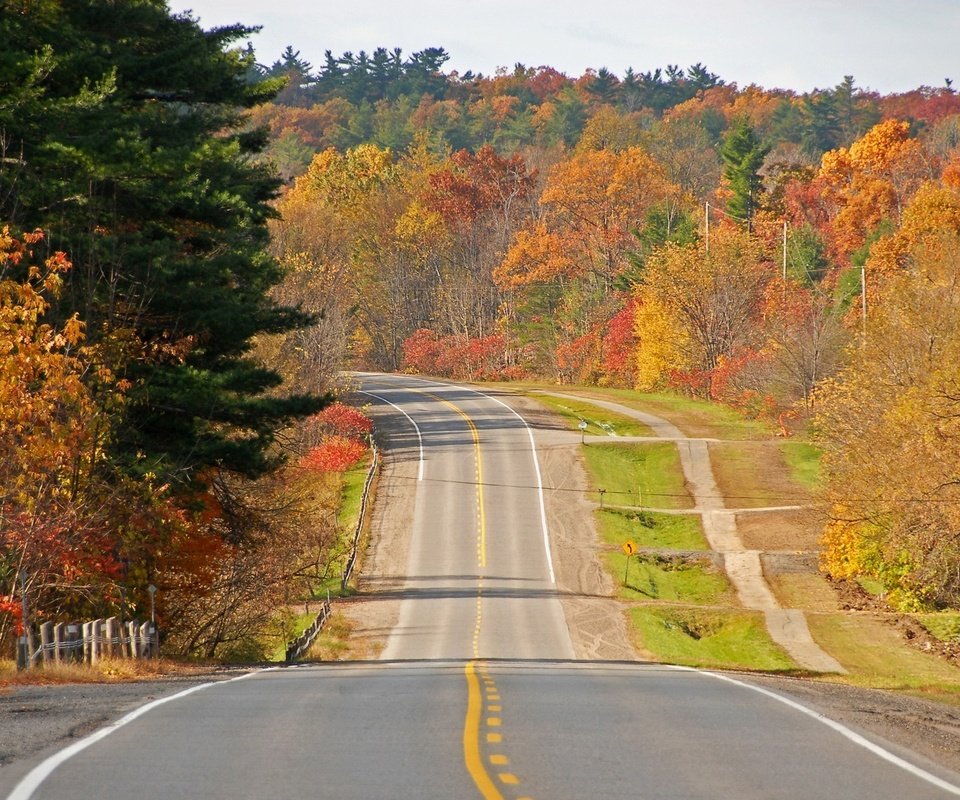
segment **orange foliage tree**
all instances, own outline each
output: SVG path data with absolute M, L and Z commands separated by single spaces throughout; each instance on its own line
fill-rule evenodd
M 899 224 L 902 210 L 908 199 L 924 180 L 932 177 L 929 165 L 925 159 L 921 143 L 911 136 L 908 122 L 888 120 L 875 126 L 848 148 L 842 148 L 824 153 L 818 178 L 823 196 L 834 208 L 832 223 L 832 245 L 834 258 L 840 263 L 845 263 L 851 253 L 863 245 L 869 233 L 885 218 Z
M 34 608 L 41 616 L 106 590 L 120 573 L 119 544 L 108 521 L 115 498 L 101 480 L 108 428 L 98 416 L 100 407 L 87 382 L 113 385 L 111 374 L 93 363 L 91 352 L 83 347 L 83 325 L 75 315 L 59 328 L 44 321 L 50 299 L 59 293 L 63 276 L 72 266 L 60 251 L 38 263 L 31 249 L 43 239 L 41 231 L 18 237 L 5 228 L 0 233 L 0 585 L 6 588 L 7 610 L 15 613 L 19 606 L 11 601 L 21 572 Z M 10 617 L 0 622 L 0 641 L 10 629 Z

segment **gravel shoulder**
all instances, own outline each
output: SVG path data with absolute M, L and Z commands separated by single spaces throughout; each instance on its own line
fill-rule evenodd
M 754 674 L 734 675 L 737 679 L 786 695 L 813 710 L 864 733 L 868 738 L 881 740 L 903 750 L 902 754 L 916 753 L 935 764 L 960 774 L 960 706 L 954 706 L 894 692 L 802 678 L 791 678 Z
M 200 684 L 241 674 L 248 670 L 225 670 L 205 676 L 173 677 L 157 680 L 115 683 L 20 685 L 5 688 L 0 694 L 0 787 L 5 785 L 11 765 L 26 758 L 64 747 L 144 704 Z

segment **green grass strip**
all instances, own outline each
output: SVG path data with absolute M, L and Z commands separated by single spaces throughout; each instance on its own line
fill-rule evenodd
M 706 550 L 710 549 L 703 532 L 702 523 L 699 515 L 666 514 L 657 512 L 605 508 L 594 511 L 602 541 L 608 544 L 619 546 L 628 540 L 634 541 L 639 547 L 684 550 Z
M 338 523 L 352 536 L 359 517 L 362 492 L 370 466 L 370 455 L 350 469 L 342 473 L 343 482 L 341 488 L 341 500 L 338 515 Z
M 632 406 L 649 413 L 670 419 L 682 429 L 689 427 L 706 428 L 695 435 L 707 435 L 715 438 L 749 440 L 770 438 L 771 427 L 762 421 L 747 418 L 733 408 L 714 402 L 671 393 L 649 393 L 632 390 L 607 388 L 599 389 L 593 387 L 582 390 L 599 397 Z M 688 436 L 694 434 L 687 430 Z
M 813 490 L 819 485 L 820 475 L 821 450 L 811 443 L 799 440 L 785 440 L 779 443 L 784 459 L 789 468 L 794 481 L 808 490 Z
M 719 571 L 709 566 L 681 561 L 670 563 L 665 561 L 659 562 L 646 558 L 630 557 L 628 569 L 626 555 L 621 551 L 610 551 L 603 554 L 608 568 L 619 585 L 618 596 L 629 600 L 658 600 L 709 605 L 722 605 L 734 602 L 734 594 L 725 576 Z M 626 576 L 626 585 L 622 584 Z
M 631 609 L 630 616 L 640 636 L 643 646 L 665 662 L 703 668 L 733 668 L 769 671 L 793 671 L 797 666 L 780 647 L 773 643 L 766 631 L 763 615 L 758 612 L 673 608 L 654 608 L 644 606 Z
M 960 642 L 960 612 L 949 611 L 943 612 L 920 614 L 915 615 L 916 619 L 937 639 L 947 642 Z
M 605 489 L 604 502 L 609 505 L 623 505 L 675 509 L 692 508 L 693 501 L 686 489 L 678 452 L 673 442 L 619 444 L 593 443 L 583 446 L 582 451 L 595 489 Z
M 574 398 L 538 394 L 534 396 L 537 401 L 548 407 L 564 419 L 571 429 L 579 430 L 579 424 L 581 420 L 588 423 L 584 433 L 592 435 L 641 436 L 652 436 L 653 432 L 648 426 L 637 420 Z

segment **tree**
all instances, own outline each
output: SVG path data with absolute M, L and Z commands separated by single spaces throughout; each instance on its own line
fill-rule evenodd
M 210 466 L 254 476 L 274 466 L 270 448 L 278 426 L 319 406 L 315 398 L 275 396 L 279 377 L 249 357 L 250 342 L 257 334 L 289 329 L 305 322 L 303 315 L 272 303 L 267 292 L 281 278 L 277 265 L 264 252 L 277 179 L 268 168 L 250 162 L 266 141 L 263 132 L 243 132 L 241 110 L 268 99 L 278 89 L 277 81 L 247 82 L 250 55 L 229 45 L 253 31 L 236 25 L 205 32 L 189 16 L 171 16 L 162 1 L 19 4 L 17 13 L 0 13 L 4 55 L 0 62 L 0 126 L 8 148 L 19 155 L 0 164 L 0 215 L 25 229 L 50 229 L 49 248 L 63 250 L 74 265 L 52 314 L 64 320 L 79 312 L 93 342 L 124 343 L 104 350 L 115 372 L 131 385 L 112 447 L 113 455 L 132 475 L 154 474 L 186 486 Z
M 758 348 L 758 322 L 765 289 L 771 278 L 771 271 L 765 261 L 759 244 L 747 234 L 731 226 L 725 226 L 712 233 L 709 254 L 703 242 L 685 245 L 668 244 L 647 259 L 643 283 L 637 288 L 636 295 L 639 305 L 637 330 L 641 378 L 647 387 L 669 381 L 701 393 L 708 394 L 711 375 L 728 359 Z M 657 358 L 647 356 L 647 349 L 656 350 Z
M 770 147 L 762 144 L 745 118 L 741 118 L 734 123 L 724 140 L 720 153 L 724 165 L 723 176 L 727 181 L 732 194 L 727 204 L 728 212 L 735 218 L 745 223 L 748 229 L 755 214 L 761 205 L 762 181 L 759 173 Z
M 11 599 L 24 583 L 29 593 L 34 614 L 53 614 L 67 607 L 82 608 L 84 599 L 108 593 L 120 573 L 120 542 L 112 512 L 125 501 L 118 489 L 105 481 L 105 453 L 111 431 L 104 404 L 118 405 L 124 388 L 105 367 L 96 367 L 96 352 L 84 345 L 84 325 L 75 315 L 60 326 L 51 324 L 47 313 L 72 265 L 61 251 L 41 260 L 35 254 L 45 239 L 41 231 L 17 237 L 6 227 L 0 231 L 0 582 L 1 592 Z M 0 645 L 6 645 L 11 619 L 19 619 L 18 603 L 9 608 L 0 607 Z M 100 386 L 99 398 L 89 384 Z
M 920 142 L 911 136 L 908 124 L 904 121 L 888 120 L 875 126 L 848 148 L 842 148 L 824 153 L 818 178 L 823 196 L 835 209 L 832 220 L 833 250 L 836 260 L 842 263 L 865 243 L 870 233 L 886 219 L 898 225 L 904 205 L 924 181 L 932 176 Z
M 954 606 L 960 599 L 960 536 L 959 449 L 960 421 L 960 243 L 955 233 L 945 233 L 937 249 L 915 248 L 907 268 L 887 277 L 868 317 L 866 335 L 848 366 L 820 387 L 816 426 L 824 452 L 825 510 L 832 520 L 824 535 L 823 567 L 837 578 L 868 576 L 882 582 L 892 603 L 903 608 Z
M 316 82 L 316 78 L 312 74 L 313 67 L 309 62 L 301 58 L 299 51 L 294 51 L 293 46 L 287 45 L 279 60 L 275 61 L 265 73 L 266 77 L 280 78 L 284 79 L 284 86 L 276 98 L 276 102 L 292 106 L 304 106 L 309 104 L 311 89 Z

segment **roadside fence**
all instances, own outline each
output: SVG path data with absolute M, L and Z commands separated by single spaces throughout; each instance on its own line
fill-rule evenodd
M 311 646 L 331 613 L 331 604 L 329 598 L 322 603 L 321 608 L 317 616 L 311 624 L 300 636 L 287 646 L 285 658 L 286 663 L 292 663 L 301 657 Z
M 341 589 L 345 588 L 352 574 L 358 555 L 359 544 L 368 509 L 370 489 L 379 463 L 379 451 L 372 436 L 370 442 L 372 454 L 371 465 L 367 474 L 361 497 L 360 509 L 353 537 L 351 551 L 344 568 L 341 583 Z
M 19 637 L 17 656 L 17 669 L 26 669 L 60 663 L 79 663 L 94 664 L 103 659 L 132 659 L 155 658 L 159 656 L 159 639 L 157 627 L 153 622 L 122 621 L 115 617 L 79 623 L 61 623 L 45 622 L 39 626 L 39 637 L 31 629 Z

